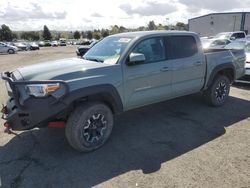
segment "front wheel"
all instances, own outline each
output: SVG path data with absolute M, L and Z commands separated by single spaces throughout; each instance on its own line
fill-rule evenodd
M 228 78 L 228 77 L 221 75 L 217 75 L 219 76 L 216 76 L 211 86 L 206 90 L 204 94 L 205 96 L 206 101 L 213 106 L 220 106 L 224 105 L 226 101 L 228 98 L 230 90 L 230 82 Z
M 110 109 L 106 105 L 102 103 L 97 102 L 95 103 L 86 103 L 81 105 L 83 106 L 78 106 L 72 113 L 69 118 L 67 122 L 65 132 L 66 130 L 66 136 L 69 143 L 72 147 L 81 152 L 88 152 L 97 149 L 103 145 L 107 141 L 110 136 L 113 126 L 113 115 Z
M 13 49 L 9 49 L 8 52 L 10 54 L 14 54 L 15 52 Z

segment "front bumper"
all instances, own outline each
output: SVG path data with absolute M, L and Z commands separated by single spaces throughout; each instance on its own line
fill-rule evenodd
M 30 50 L 39 50 L 41 48 L 32 46 L 31 45 Z
M 5 124 L 8 124 L 12 130 L 27 130 L 36 127 L 40 127 L 44 126 L 51 120 L 55 119 L 56 116 L 68 108 L 63 102 L 62 99 L 66 96 L 69 90 L 68 85 L 63 81 L 59 80 L 29 81 L 14 81 L 8 72 L 1 75 L 2 79 L 8 82 L 11 90 L 12 91 L 8 91 L 9 98 L 6 104 L 2 110 L 2 119 L 6 120 Z M 22 103 L 20 103 L 20 96 L 16 86 L 18 85 L 31 84 L 55 83 L 59 83 L 65 86 L 65 92 L 60 98 L 56 98 L 51 95 L 46 97 L 40 98 L 31 97 Z
M 29 47 L 17 47 L 19 51 L 26 51 L 28 48 Z
M 17 105 L 14 99 L 15 98 L 10 97 L 7 102 L 6 106 L 4 106 L 2 111 L 4 111 L 2 117 L 10 127 L 13 130 L 26 130 L 31 129 L 35 127 L 43 127 L 47 125 L 49 121 L 55 119 L 55 116 L 63 111 L 68 108 L 62 103 L 61 102 L 55 103 L 55 99 L 53 97 L 49 97 L 45 99 L 31 99 L 25 102 L 25 104 L 24 108 L 17 107 Z

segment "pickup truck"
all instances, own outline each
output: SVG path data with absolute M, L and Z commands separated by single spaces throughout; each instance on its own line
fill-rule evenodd
M 245 55 L 244 50 L 207 49 L 204 53 L 197 33 L 170 31 L 143 31 L 118 34 L 104 38 L 86 53 L 82 58 L 65 59 L 19 68 L 10 72 L 3 72 L 1 78 L 5 80 L 9 98 L 2 111 L 7 133 L 13 130 L 26 130 L 38 127 L 65 127 L 66 138 L 71 146 L 79 151 L 88 152 L 100 147 L 109 139 L 113 125 L 113 115 L 139 107 L 195 93 L 202 92 L 207 102 L 214 106 L 222 106 L 228 98 L 231 83 L 236 79 L 244 75 L 245 69 Z

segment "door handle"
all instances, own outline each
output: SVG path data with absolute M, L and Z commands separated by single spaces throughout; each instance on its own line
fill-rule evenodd
M 202 63 L 201 61 L 198 61 L 194 63 L 195 66 L 199 66 L 203 64 Z
M 169 67 L 164 67 L 160 70 L 163 72 L 169 71 Z

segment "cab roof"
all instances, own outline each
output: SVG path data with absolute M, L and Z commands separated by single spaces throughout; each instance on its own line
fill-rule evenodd
M 113 35 L 111 36 L 124 37 L 138 38 L 151 35 L 162 35 L 160 34 L 168 35 L 175 34 L 182 35 L 180 34 L 187 35 L 191 35 L 189 34 L 197 35 L 197 34 L 193 32 L 183 31 L 178 31 L 172 30 L 174 31 L 167 31 L 158 30 L 154 31 L 143 31 L 131 32 L 121 33 Z

